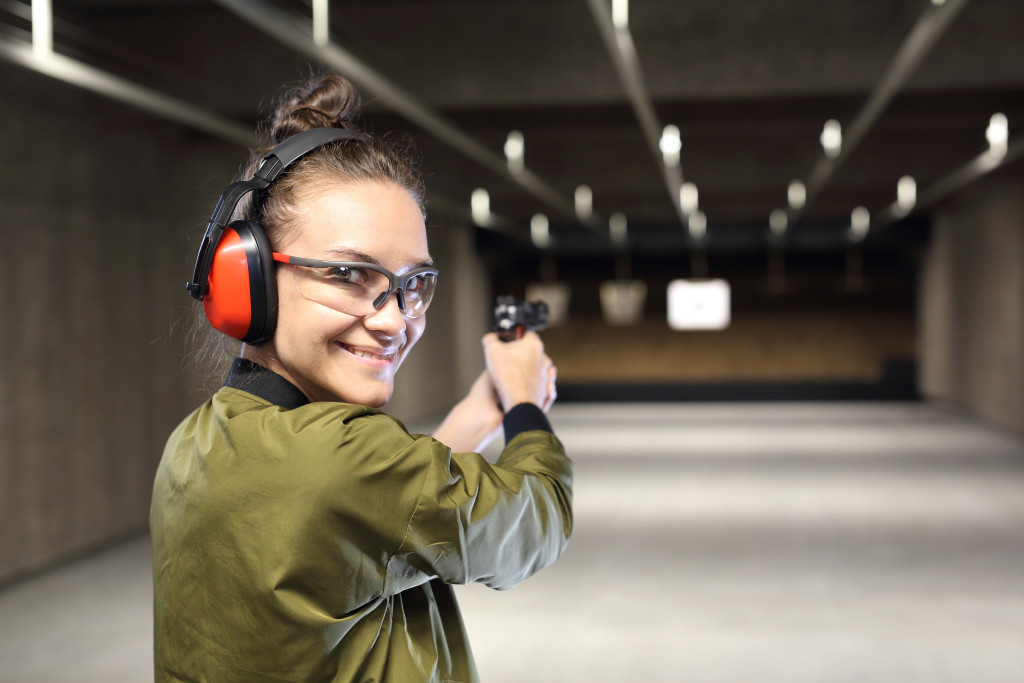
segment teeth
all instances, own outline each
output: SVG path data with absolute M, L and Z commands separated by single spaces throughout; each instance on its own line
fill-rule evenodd
M 390 359 L 390 355 L 385 356 L 373 354 L 371 353 L 355 349 L 351 349 L 351 352 L 358 357 L 367 358 L 375 360 L 386 360 Z

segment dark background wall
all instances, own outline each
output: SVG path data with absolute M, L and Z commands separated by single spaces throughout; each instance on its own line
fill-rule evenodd
M 4 262 L 0 274 L 0 393 L 0 581 L 139 530 L 145 524 L 152 476 L 164 439 L 189 405 L 198 402 L 198 378 L 183 367 L 181 319 L 187 302 L 182 295 L 190 230 L 197 223 L 196 207 L 210 203 L 233 168 L 231 148 L 9 65 L 0 65 L 0 226 Z
M 187 340 L 193 304 L 184 291 L 198 241 L 214 203 L 244 159 L 243 150 L 10 65 L 0 64 L 0 244 L 3 250 L 0 272 L 0 523 L 0 583 L 146 529 L 153 474 L 169 432 L 220 383 L 219 371 L 209 375 L 190 360 Z M 446 275 L 420 348 L 407 360 L 390 410 L 408 421 L 433 416 L 449 407 L 483 367 L 478 338 L 487 326 L 489 286 L 473 256 L 472 230 L 431 219 L 430 249 Z

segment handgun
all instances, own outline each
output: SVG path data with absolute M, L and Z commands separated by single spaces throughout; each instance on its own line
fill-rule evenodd
M 545 328 L 548 315 L 548 305 L 543 301 L 518 301 L 514 296 L 505 295 L 497 297 L 494 310 L 494 324 L 492 330 L 497 333 L 502 341 L 511 341 L 522 338 L 526 331 L 539 331 Z

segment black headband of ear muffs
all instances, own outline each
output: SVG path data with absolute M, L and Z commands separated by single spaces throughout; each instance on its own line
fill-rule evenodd
M 262 159 L 252 179 L 235 182 L 229 186 L 220 197 L 203 237 L 192 278 L 186 285 L 187 292 L 196 300 L 203 300 L 208 290 L 208 279 L 215 251 L 228 221 L 242 197 L 251 191 L 264 191 L 292 164 L 315 149 L 334 141 L 349 139 L 363 140 L 367 137 L 363 134 L 352 130 L 336 128 L 319 128 L 299 133 L 286 139 L 269 151 Z

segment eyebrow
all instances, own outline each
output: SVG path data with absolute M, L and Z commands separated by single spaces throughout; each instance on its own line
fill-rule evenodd
M 370 255 L 355 249 L 345 247 L 327 250 L 323 253 L 328 256 L 334 256 L 376 265 L 381 265 L 378 259 Z M 403 270 L 411 270 L 423 267 L 433 267 L 433 260 L 428 258 L 427 260 L 417 262 Z

